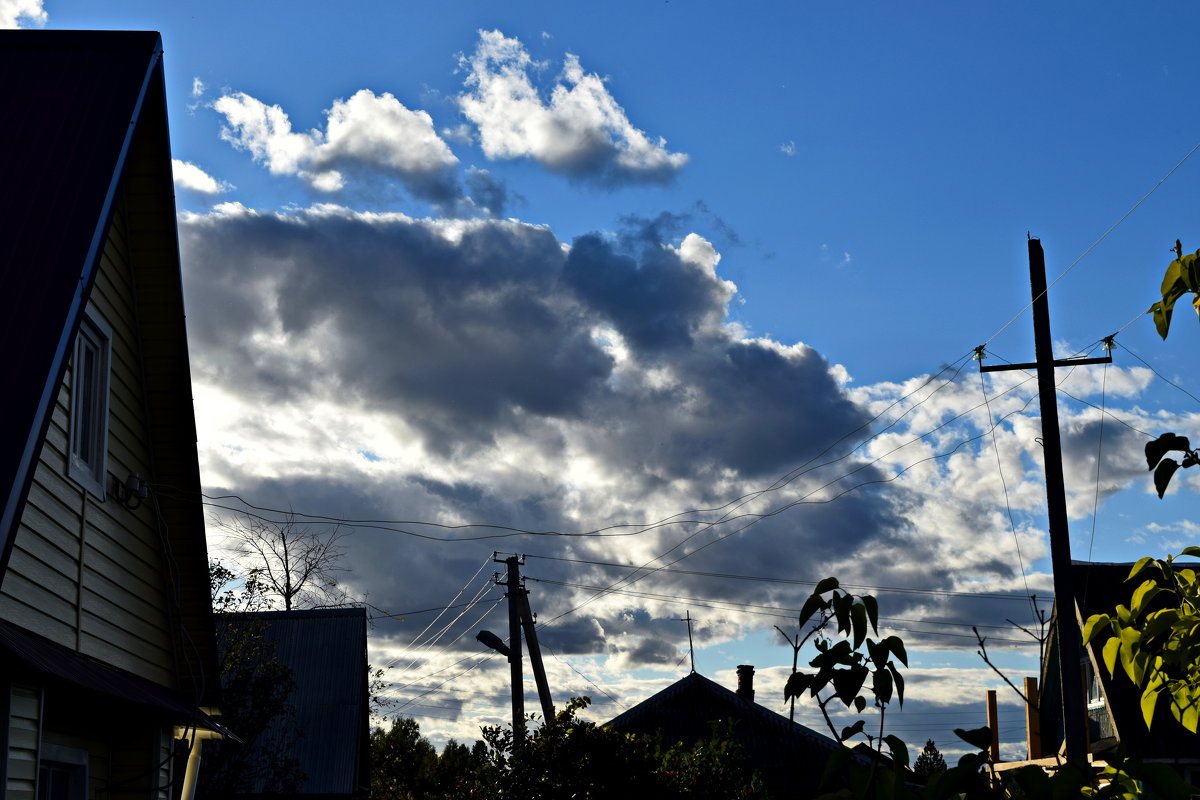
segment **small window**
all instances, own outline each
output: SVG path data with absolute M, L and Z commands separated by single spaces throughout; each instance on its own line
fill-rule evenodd
M 88 313 L 81 324 L 76 342 L 72 370 L 69 476 L 103 501 L 105 495 L 110 351 L 111 330 L 98 318 Z
M 1105 706 L 1105 702 L 1099 678 L 1090 658 L 1085 655 L 1081 661 L 1088 708 L 1096 708 Z
M 37 800 L 87 800 L 87 751 L 81 749 L 44 744 L 38 772 Z

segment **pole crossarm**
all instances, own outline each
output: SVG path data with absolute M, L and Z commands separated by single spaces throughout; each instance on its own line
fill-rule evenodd
M 1102 357 L 1058 359 L 1051 362 L 1052 367 L 1069 367 L 1112 363 L 1112 355 Z M 980 366 L 980 372 L 985 373 L 1005 371 L 1037 369 L 1040 365 L 1036 362 L 997 365 L 989 366 Z

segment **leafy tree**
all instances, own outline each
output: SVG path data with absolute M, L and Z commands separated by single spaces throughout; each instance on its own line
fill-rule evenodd
M 1184 294 L 1190 293 L 1194 294 L 1193 307 L 1200 316 L 1200 250 L 1193 254 L 1183 255 L 1181 242 L 1177 240 L 1175 246 L 1176 258 L 1169 264 L 1162 281 L 1161 288 L 1162 300 L 1154 303 L 1147 312 L 1153 315 L 1157 331 L 1164 340 L 1167 338 L 1175 304 Z
M 1152 313 L 1158 334 L 1165 340 L 1168 335 L 1174 306 L 1177 300 L 1187 293 L 1194 293 L 1193 306 L 1200 317 L 1200 250 L 1193 254 L 1183 255 L 1181 242 L 1177 239 L 1174 250 L 1177 257 L 1168 266 L 1161 285 L 1162 300 L 1153 304 L 1147 313 Z M 1178 468 L 1200 465 L 1200 451 L 1192 448 L 1187 437 L 1166 433 L 1146 445 L 1145 450 L 1149 470 L 1154 471 L 1154 481 L 1159 497 L 1163 497 L 1171 478 Z M 1172 451 L 1180 451 L 1184 454 L 1181 463 L 1165 456 Z
M 420 732 L 418 723 L 412 718 L 398 717 L 393 719 L 389 729 L 375 728 L 370 736 L 371 780 L 371 797 L 375 800 L 406 800 L 431 797 L 438 784 L 438 756 L 435 748 Z
M 1125 676 L 1141 691 L 1140 704 L 1146 726 L 1150 728 L 1157 710 L 1165 702 L 1173 717 L 1187 730 L 1196 733 L 1200 727 L 1200 578 L 1194 568 L 1177 566 L 1173 554 L 1164 559 L 1142 558 L 1132 568 L 1126 581 L 1143 578 L 1132 594 L 1129 606 L 1119 605 L 1113 614 L 1092 615 L 1087 621 L 1083 630 L 1085 642 L 1105 640 L 1102 651 L 1104 664 L 1110 675 L 1116 676 L 1118 662 Z M 1200 557 L 1200 547 L 1190 546 L 1178 555 Z
M 928 739 L 921 753 L 917 758 L 913 767 L 914 774 L 925 782 L 930 778 L 946 771 L 947 766 L 933 739 Z
M 593 799 L 621 797 L 692 798 L 699 800 L 750 800 L 764 797 L 760 779 L 749 769 L 744 753 L 722 730 L 714 729 L 712 737 L 691 745 L 665 745 L 659 737 L 628 734 L 577 719 L 577 712 L 587 706 L 589 698 L 573 698 L 553 721 L 514 741 L 511 726 L 484 727 L 483 731 L 489 757 L 471 791 L 459 796 L 521 800 Z
M 835 751 L 827 762 L 824 779 L 829 791 L 822 800 L 998 800 L 1011 797 L 1050 800 L 1079 797 L 1131 800 L 1145 796 L 1187 800 L 1193 791 L 1168 765 L 1113 758 L 1096 777 L 1088 765 L 1063 764 L 1050 776 L 1038 766 L 1030 765 L 1000 774 L 992 769 L 988 751 L 992 734 L 987 727 L 971 730 L 955 729 L 954 734 L 974 748 L 959 759 L 958 764 L 931 775 L 923 787 L 910 763 L 906 745 L 897 737 L 884 733 L 884 712 L 894 693 L 900 699 L 904 684 L 892 662 L 891 654 L 905 664 L 904 647 L 897 637 L 888 637 L 877 643 L 866 636 L 876 628 L 877 606 L 873 597 L 851 595 L 840 590 L 836 578 L 821 581 L 803 607 L 801 627 L 816 618 L 818 626 L 836 619 L 838 638 L 826 635 L 817 640 L 818 654 L 811 663 L 816 673 L 792 673 L 785 688 L 785 699 L 809 693 L 825 714 L 825 705 L 835 699 L 861 713 L 870 701 L 880 711 L 876 736 L 865 734 L 866 721 L 862 719 L 834 734 L 844 743 L 860 734 L 876 747 L 876 758 L 859 758 L 848 746 Z

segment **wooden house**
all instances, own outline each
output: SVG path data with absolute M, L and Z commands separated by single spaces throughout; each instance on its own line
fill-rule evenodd
M 1108 637 L 1102 636 L 1083 649 L 1079 668 L 1085 697 L 1089 754 L 1093 759 L 1102 760 L 1122 749 L 1126 755 L 1147 761 L 1171 764 L 1190 783 L 1200 786 L 1200 735 L 1190 733 L 1175 721 L 1162 698 L 1151 729 L 1147 730 L 1140 707 L 1140 692 L 1121 670 L 1111 677 L 1104 665 L 1102 651 Z M 1080 626 L 1093 614 L 1113 613 L 1119 603 L 1128 606 L 1137 582 L 1125 582 L 1133 563 L 1094 563 L 1077 561 L 1072 564 L 1072 577 L 1076 599 L 1072 612 L 1077 614 Z M 1043 674 L 1040 708 L 1041 752 L 1032 755 L 1050 756 L 1061 749 L 1063 736 L 1056 628 L 1052 623 Z M 1057 606 L 1054 613 L 1064 613 Z
M 0 30 L 0 103 L 6 119 L 0 130 L 4 180 L 0 187 L 0 324 L 7 347 L 0 435 L 0 739 L 0 782 L 9 798 L 165 798 L 188 794 L 184 766 L 217 727 L 204 712 L 216 704 L 219 690 L 182 294 L 160 36 L 152 32 Z

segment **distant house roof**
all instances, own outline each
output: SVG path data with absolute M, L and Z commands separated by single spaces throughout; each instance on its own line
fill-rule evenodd
M 117 203 L 126 203 L 132 269 L 155 482 L 171 489 L 156 499 L 177 570 L 180 619 L 191 641 L 177 648 L 177 660 L 208 675 L 201 703 L 215 705 L 216 668 L 203 516 L 197 495 L 200 486 L 181 280 L 160 36 L 157 32 L 0 30 L 0 103 L 9 121 L 0 127 L 0 156 L 4 164 L 0 211 L 5 233 L 0 239 L 0 340 L 5 343 L 4 423 L 0 430 L 0 573 L 4 572 L 85 305 L 92 291 L 105 240 Z
M 691 673 L 607 723 L 619 731 L 650 734 L 661 732 L 666 741 L 690 744 L 711 736 L 711 722 L 729 720 L 734 722 L 732 738 L 744 748 L 752 764 L 762 775 L 768 791 L 774 796 L 783 797 L 798 794 L 808 796 L 818 788 L 822 772 L 829 755 L 842 746 L 834 740 L 747 699 L 697 673 Z
M 1154 759 L 1180 759 L 1194 762 L 1200 759 L 1200 736 L 1188 732 L 1175 722 L 1164 704 L 1159 707 L 1160 713 L 1151 729 L 1146 729 L 1140 708 L 1140 692 L 1120 669 L 1116 676 L 1109 676 L 1103 662 L 1102 651 L 1107 636 L 1101 636 L 1090 645 L 1091 658 L 1104 693 L 1104 707 L 1088 710 L 1093 720 L 1091 736 L 1094 750 L 1115 743 L 1110 737 L 1114 731 L 1130 755 Z M 1133 563 L 1096 563 L 1075 561 L 1072 565 L 1072 577 L 1081 625 L 1092 615 L 1113 612 L 1119 604 L 1128 606 L 1133 591 L 1141 581 L 1125 582 Z M 1062 742 L 1061 689 L 1058 685 L 1058 653 L 1056 631 L 1052 628 L 1042 692 L 1042 735 L 1053 749 Z M 1166 598 L 1161 594 L 1153 604 L 1162 604 Z
M 254 621 L 265 623 L 261 636 L 276 647 L 275 659 L 292 669 L 295 686 L 290 699 L 296 713 L 292 721 L 296 734 L 291 740 L 289 756 L 298 760 L 306 779 L 299 789 L 300 797 L 364 795 L 368 782 L 369 718 L 367 676 L 367 617 L 365 608 L 335 608 L 218 615 L 218 624 Z

